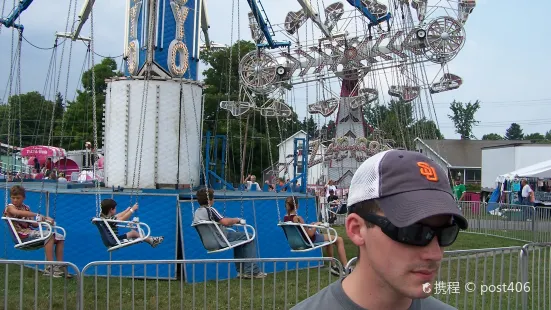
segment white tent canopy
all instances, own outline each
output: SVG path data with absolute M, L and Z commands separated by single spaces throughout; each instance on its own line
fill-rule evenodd
M 497 177 L 496 182 L 502 183 L 506 180 L 510 180 L 516 177 L 520 177 L 520 178 L 524 177 L 541 178 L 551 178 L 551 160 L 547 160 L 539 163 L 522 168 L 499 176 Z

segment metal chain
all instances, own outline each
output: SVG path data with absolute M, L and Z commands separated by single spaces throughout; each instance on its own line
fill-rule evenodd
M 141 168 L 143 152 L 143 145 L 145 130 L 145 124 L 147 112 L 147 100 L 149 87 L 149 83 L 151 76 L 151 71 L 152 67 L 150 62 L 146 60 L 146 66 L 144 84 L 144 89 L 142 93 L 142 110 L 141 110 L 139 127 L 140 133 L 140 137 L 138 137 L 136 148 L 136 156 L 135 160 L 133 177 L 132 186 L 134 193 L 134 183 L 136 185 L 135 189 L 136 195 L 136 204 L 139 200 L 138 195 L 141 172 Z M 148 38 L 150 41 L 153 36 L 153 19 L 149 17 L 148 32 Z M 138 171 L 137 182 L 135 183 L 136 175 L 136 167 Z M 132 202 L 132 195 L 131 200 Z
M 97 127 L 97 100 L 95 88 L 96 79 L 95 72 L 95 60 L 93 50 L 94 52 L 94 7 L 92 7 L 90 15 L 90 29 L 91 33 L 90 50 L 91 51 L 90 56 L 92 72 L 91 74 L 93 91 L 92 90 L 93 128 L 93 139 L 94 137 L 93 153 L 94 163 L 96 163 L 98 158 L 97 154 L 99 145 L 98 146 Z M 97 216 L 99 216 L 100 210 L 99 212 L 101 200 L 99 188 L 99 182 L 96 178 L 95 182 L 96 198 L 96 204 Z M 94 177 L 96 177 L 96 172 L 94 166 Z

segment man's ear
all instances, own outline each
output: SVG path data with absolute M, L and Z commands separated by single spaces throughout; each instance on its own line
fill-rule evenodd
M 360 216 L 354 213 L 351 213 L 346 217 L 345 224 L 346 233 L 351 241 L 357 246 L 362 246 L 365 244 L 365 240 L 360 231 L 367 229 L 365 222 Z

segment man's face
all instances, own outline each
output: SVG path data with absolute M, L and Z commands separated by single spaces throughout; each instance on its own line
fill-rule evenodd
M 362 252 L 360 258 L 363 264 L 368 266 L 376 276 L 374 281 L 378 281 L 381 286 L 396 292 L 397 296 L 404 296 L 412 299 L 425 297 L 428 295 L 423 292 L 423 284 L 428 283 L 433 284 L 439 268 L 443 255 L 444 249 L 439 246 L 437 238 L 434 238 L 430 244 L 424 247 L 406 245 L 395 241 L 391 239 L 381 231 L 379 227 L 368 228 L 364 226 L 361 233 L 365 241 L 365 251 Z M 436 216 L 421 221 L 422 224 L 437 227 L 445 225 L 450 222 L 450 216 Z

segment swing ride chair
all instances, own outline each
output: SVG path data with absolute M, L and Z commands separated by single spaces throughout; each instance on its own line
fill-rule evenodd
M 142 242 L 150 236 L 150 228 L 147 224 L 135 221 L 123 221 L 107 219 L 97 217 L 92 219 L 92 223 L 97 227 L 100 233 L 101 238 L 104 244 L 108 248 L 108 252 L 114 251 L 119 249 L 125 247 Z M 139 237 L 135 239 L 126 239 L 120 240 L 114 232 L 109 223 L 116 223 L 116 226 L 120 228 L 125 228 L 134 229 L 138 231 Z
M 338 236 L 335 229 L 327 226 L 317 225 L 305 224 L 290 222 L 281 222 L 277 225 L 282 228 L 289 244 L 292 252 L 304 252 L 313 250 L 330 245 L 336 242 Z M 307 236 L 306 229 L 304 228 L 315 228 L 323 234 L 327 234 L 330 240 L 327 241 L 314 243 L 308 237 L 307 241 L 303 236 Z M 325 229 L 325 233 L 321 231 Z
M 233 242 L 228 241 L 219 224 L 213 221 L 199 221 L 193 223 L 190 225 L 196 229 L 200 237 L 202 244 L 209 254 L 214 253 L 221 252 L 243 245 L 252 241 L 255 239 L 256 233 L 255 229 L 251 225 L 245 224 L 235 224 L 234 227 L 242 227 L 247 239 L 245 240 L 231 241 Z M 226 228 L 227 230 L 236 232 L 236 229 Z
M 0 218 L 5 221 L 8 226 L 15 244 L 15 249 L 28 250 L 34 250 L 43 247 L 45 242 L 52 236 L 52 232 L 61 235 L 64 241 L 66 235 L 66 231 L 61 227 L 57 226 L 53 226 L 46 222 L 41 222 L 34 220 L 25 220 L 16 218 L 6 217 Z M 16 231 L 13 223 L 14 221 L 27 223 L 34 224 L 38 224 L 38 229 L 41 237 L 27 241 L 22 241 Z

